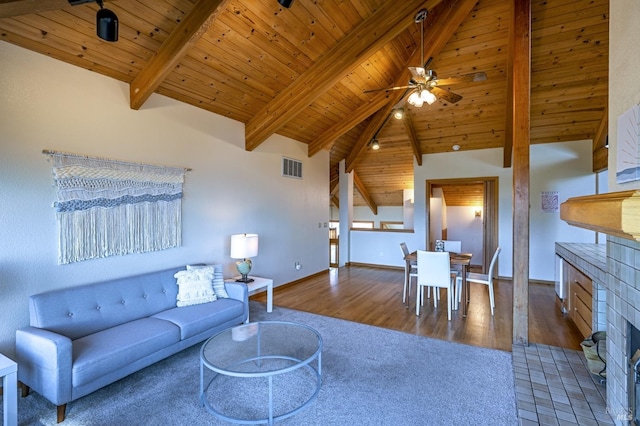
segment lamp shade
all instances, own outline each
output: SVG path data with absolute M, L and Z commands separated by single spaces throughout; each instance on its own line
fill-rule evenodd
M 424 102 L 424 100 L 422 99 L 418 90 L 414 90 L 409 96 L 407 100 L 407 102 L 411 105 L 415 107 L 422 107 Z
M 231 240 L 230 257 L 236 259 L 241 259 L 253 257 L 257 256 L 258 252 L 258 234 L 235 234 L 231 236 Z
M 434 103 L 437 99 L 435 95 L 430 91 L 426 89 L 425 89 L 420 92 L 420 97 L 421 97 L 423 101 L 430 105 Z

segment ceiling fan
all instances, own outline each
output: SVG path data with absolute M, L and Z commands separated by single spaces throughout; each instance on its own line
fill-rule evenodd
M 483 72 L 477 72 L 449 78 L 439 79 L 435 71 L 428 68 L 433 58 L 430 58 L 425 64 L 424 59 L 424 22 L 428 13 L 426 9 L 422 9 L 415 15 L 414 22 L 421 24 L 421 63 L 425 65 L 418 67 L 408 67 L 412 76 L 407 86 L 396 86 L 387 88 L 368 90 L 363 93 L 383 91 L 405 90 L 409 94 L 406 100 L 409 104 L 415 107 L 422 107 L 424 103 L 432 104 L 439 98 L 451 103 L 455 103 L 461 100 L 463 97 L 449 90 L 439 87 L 463 83 L 486 81 L 487 75 Z

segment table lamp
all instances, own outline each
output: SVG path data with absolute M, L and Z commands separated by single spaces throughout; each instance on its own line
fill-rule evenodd
M 241 278 L 235 281 L 247 283 L 254 281 L 248 276 L 252 266 L 252 262 L 249 258 L 257 256 L 258 252 L 258 234 L 235 234 L 231 236 L 230 257 L 234 259 L 243 259 L 236 262 L 237 269 L 241 276 Z

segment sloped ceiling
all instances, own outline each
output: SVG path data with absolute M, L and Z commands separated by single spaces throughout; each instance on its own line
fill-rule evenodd
M 72 6 L 65 0 L 0 0 L 0 39 L 130 84 L 130 108 L 143 110 L 149 95 L 154 92 L 245 123 L 247 150 L 253 150 L 275 132 L 308 144 L 310 156 L 322 150 L 330 150 L 331 188 L 336 188 L 337 165 L 343 158 L 359 179 L 355 205 L 383 206 L 402 205 L 402 189 L 413 187 L 413 163 L 421 164 L 423 154 L 451 151 L 456 144 L 463 150 L 510 147 L 507 120 L 509 37 L 512 21 L 510 0 L 361 0 L 335 1 L 295 0 L 291 8 L 284 8 L 275 0 L 107 0 L 104 5 L 116 13 L 120 21 L 119 41 L 111 43 L 100 40 L 95 34 L 96 3 Z M 585 140 L 603 158 L 608 82 L 608 0 L 532 0 L 531 75 L 531 143 Z M 409 77 L 407 66 L 420 66 L 420 25 L 413 21 L 417 12 L 425 7 L 429 13 L 424 25 L 424 58 L 433 57 L 429 67 L 442 79 L 477 72 L 486 72 L 487 80 L 445 86 L 464 98 L 454 104 L 443 100 L 416 109 L 403 102 L 402 91 L 363 93 L 368 90 L 407 84 Z M 407 114 L 403 120 L 389 119 L 389 111 L 401 104 Z M 373 136 L 379 140 L 382 149 L 373 152 L 368 145 Z

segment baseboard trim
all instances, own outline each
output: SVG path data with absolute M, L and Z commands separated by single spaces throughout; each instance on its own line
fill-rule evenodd
M 309 279 L 320 276 L 329 274 L 329 269 L 323 270 L 316 273 L 305 276 L 287 283 L 283 283 L 278 285 L 274 285 L 274 288 L 286 287 L 298 284 Z M 371 264 L 365 263 L 353 262 L 349 262 L 344 265 L 346 266 L 367 267 L 380 269 L 404 271 L 404 267 L 399 267 L 395 266 Z M 552 281 L 540 280 L 534 280 L 530 279 L 528 284 L 533 284 L 548 285 L 553 286 L 556 284 Z M 512 277 L 499 277 L 496 279 L 503 281 L 512 281 Z
M 555 282 L 551 281 L 543 280 L 539 280 L 529 279 L 529 284 L 533 284 L 546 285 L 555 286 Z
M 349 262 L 344 266 L 350 266 L 367 267 L 380 269 L 395 270 L 399 270 L 404 271 L 404 267 L 393 266 L 389 265 L 383 265 L 373 264 L 363 263 L 353 262 Z
M 306 276 L 287 283 L 283 283 L 278 285 L 274 284 L 274 288 L 286 287 L 298 284 L 309 279 L 320 276 L 325 275 L 329 273 L 329 272 L 328 268 L 327 270 L 320 271 L 316 273 L 312 274 Z

